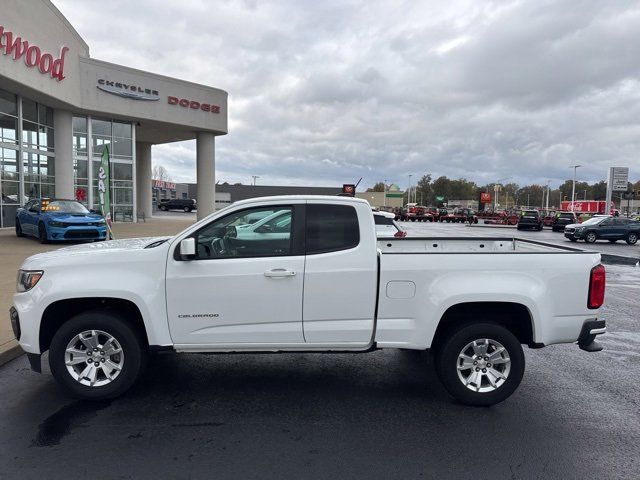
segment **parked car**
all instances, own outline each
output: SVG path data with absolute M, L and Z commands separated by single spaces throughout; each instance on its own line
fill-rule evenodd
M 131 387 L 140 376 L 150 352 L 165 351 L 202 353 L 299 351 L 366 352 L 384 348 L 432 350 L 439 377 L 450 394 L 464 404 L 491 405 L 509 398 L 521 382 L 526 367 L 522 344 L 537 348 L 558 343 L 574 343 L 587 352 L 602 350 L 595 337 L 605 332 L 605 320 L 597 318 L 604 300 L 605 276 L 599 253 L 510 238 L 407 238 L 378 240 L 372 211 L 366 200 L 344 197 L 282 196 L 242 200 L 192 225 L 174 237 L 127 239 L 57 250 L 29 257 L 21 264 L 10 316 L 14 333 L 34 370 L 41 371 L 41 354 L 49 350 L 48 360 L 54 377 L 70 395 L 92 400 L 117 397 Z M 242 238 L 238 233 L 243 218 L 256 211 L 273 213 L 288 210 L 292 220 L 288 239 Z
M 402 238 L 406 237 L 407 233 L 406 231 L 401 229 L 395 222 L 395 214 L 381 211 L 374 211 L 373 215 L 376 231 L 377 238 Z
M 630 245 L 636 244 L 640 235 L 640 222 L 627 218 L 622 217 L 600 216 L 596 216 L 579 224 L 578 223 L 567 225 L 564 230 L 565 237 L 574 242 L 578 240 L 583 240 L 587 243 L 593 243 L 598 240 L 607 240 L 612 243 L 614 243 L 619 240 L 624 240 Z
M 42 244 L 50 241 L 105 240 L 107 235 L 107 225 L 105 220 L 100 214 L 91 212 L 83 205 L 75 200 L 57 199 L 41 199 L 30 201 L 16 212 L 15 230 L 17 237 L 30 236 L 37 237 Z
M 182 210 L 185 212 L 190 212 L 197 209 L 196 200 L 192 199 L 162 199 L 158 205 L 158 208 L 163 211 L 174 210 Z
M 541 216 L 538 210 L 523 210 L 520 215 L 517 225 L 517 230 L 530 229 L 534 229 L 540 231 L 543 229 L 543 221 Z
M 554 217 L 551 227 L 553 232 L 563 231 L 567 225 L 581 223 L 580 217 L 574 212 L 557 212 Z

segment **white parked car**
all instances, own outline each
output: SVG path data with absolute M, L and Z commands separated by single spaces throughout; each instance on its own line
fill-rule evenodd
M 526 365 L 522 345 L 537 348 L 553 344 L 577 342 L 584 351 L 601 350 L 594 337 L 606 331 L 598 311 L 604 300 L 605 274 L 598 253 L 509 238 L 399 238 L 377 239 L 374 216 L 365 200 L 342 197 L 284 196 L 241 201 L 215 213 L 173 237 L 120 240 L 69 247 L 29 257 L 20 268 L 11 314 L 13 329 L 34 370 L 40 371 L 41 354 L 49 350 L 49 364 L 54 377 L 72 396 L 90 399 L 112 398 L 125 392 L 140 376 L 150 352 L 162 350 L 197 353 L 221 352 L 346 351 L 364 352 L 385 348 L 431 350 L 443 386 L 460 402 L 476 405 L 492 405 L 509 397 L 519 385 Z M 273 236 L 241 233 L 244 218 L 274 218 L 284 213 L 291 219 L 286 234 Z

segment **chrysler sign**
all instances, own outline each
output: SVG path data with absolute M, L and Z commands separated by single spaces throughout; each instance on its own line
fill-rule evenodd
M 130 83 L 117 82 L 104 79 L 100 79 L 96 82 L 98 83 L 97 88 L 108 93 L 135 100 L 152 101 L 156 101 L 160 98 L 157 90 L 142 87 L 138 85 L 128 84 Z

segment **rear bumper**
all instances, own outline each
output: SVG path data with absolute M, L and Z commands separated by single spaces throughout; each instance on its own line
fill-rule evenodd
M 588 320 L 583 325 L 578 340 L 578 346 L 583 350 L 590 352 L 602 351 L 602 346 L 595 341 L 596 336 L 606 333 L 606 322 L 603 320 Z

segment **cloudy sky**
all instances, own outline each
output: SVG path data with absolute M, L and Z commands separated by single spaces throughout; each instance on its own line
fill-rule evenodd
M 362 178 L 365 186 L 386 179 L 406 187 L 408 174 L 459 177 L 485 183 L 507 178 L 522 184 L 552 179 L 554 185 L 571 176 L 570 164 L 581 164 L 579 179 L 593 181 L 606 177 L 607 166 L 630 166 L 632 180 L 640 178 L 640 2 L 615 0 L 520 1 L 438 0 L 408 2 L 360 0 L 216 1 L 211 0 L 133 1 L 53 0 L 88 43 L 95 58 L 222 88 L 229 92 L 229 133 L 217 141 L 217 176 L 221 181 L 251 183 L 251 175 L 259 175 L 261 184 L 341 185 Z M 175 181 L 195 180 L 195 141 L 153 147 L 154 162 L 166 166 Z

